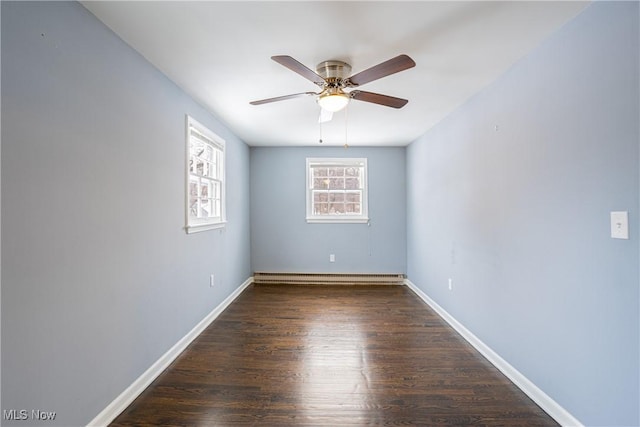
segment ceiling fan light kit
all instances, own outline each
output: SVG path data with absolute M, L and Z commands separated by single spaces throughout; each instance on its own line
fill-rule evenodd
M 409 100 L 358 90 L 345 91 L 345 89 L 358 87 L 367 83 L 416 66 L 414 61 L 408 55 L 400 55 L 349 77 L 347 77 L 351 72 L 351 66 L 343 61 L 332 60 L 324 61 L 317 65 L 315 72 L 293 58 L 285 55 L 270 57 L 275 61 L 317 85 L 322 89 L 320 93 L 308 92 L 282 96 L 249 102 L 253 105 L 258 105 L 310 95 L 316 96 L 317 103 L 325 110 L 331 112 L 336 112 L 345 108 L 351 99 L 362 101 L 395 108 L 402 108 Z
M 331 112 L 336 112 L 341 110 L 346 107 L 350 99 L 349 95 L 343 92 L 338 89 L 334 90 L 328 90 L 324 92 L 319 95 L 317 101 L 320 106 L 324 109 Z

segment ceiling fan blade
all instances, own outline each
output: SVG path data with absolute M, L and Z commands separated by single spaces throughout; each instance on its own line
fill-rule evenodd
M 369 92 L 356 90 L 350 92 L 350 97 L 356 100 L 373 103 L 390 107 L 398 109 L 401 108 L 408 103 L 408 100 L 380 94 Z
M 300 93 L 282 96 L 271 98 L 264 99 L 250 102 L 251 105 L 259 105 L 285 100 L 312 95 L 318 95 L 317 93 L 313 92 L 303 92 L 305 93 Z
M 323 123 L 328 122 L 332 120 L 333 112 L 321 108 L 320 111 L 319 120 L 318 118 L 318 123 Z
M 352 76 L 347 79 L 347 86 L 359 86 L 370 82 L 413 67 L 417 64 L 408 56 L 403 54 L 396 57 L 374 66 Z
M 272 56 L 271 59 L 297 73 L 321 87 L 323 87 L 326 81 L 319 75 L 301 63 L 290 56 L 284 55 L 280 55 L 278 56 Z

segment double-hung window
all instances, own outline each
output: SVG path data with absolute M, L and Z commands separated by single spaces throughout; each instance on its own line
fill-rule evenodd
M 187 233 L 202 231 L 223 227 L 225 223 L 225 141 L 191 117 L 187 116 L 187 144 L 186 215 L 187 224 L 186 229 Z
M 368 223 L 367 176 L 367 158 L 307 158 L 306 213 L 307 222 Z

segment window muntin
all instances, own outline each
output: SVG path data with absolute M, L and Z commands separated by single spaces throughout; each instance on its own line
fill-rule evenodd
M 365 158 L 307 158 L 307 222 L 368 222 L 367 194 L 367 162 Z
M 225 188 L 224 183 L 225 179 L 224 162 L 225 144 L 223 140 L 191 117 L 187 116 L 187 195 L 186 210 L 187 224 L 186 228 L 188 233 L 222 227 L 225 222 L 224 202 Z

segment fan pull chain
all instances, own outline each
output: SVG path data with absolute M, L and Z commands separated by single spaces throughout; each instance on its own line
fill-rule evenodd
M 345 149 L 349 148 L 348 141 L 348 114 L 349 106 L 347 103 L 347 105 L 345 108 L 345 142 L 344 147 Z
M 322 123 L 323 122 L 319 121 L 319 138 L 318 142 L 321 144 L 323 143 L 322 134 Z

